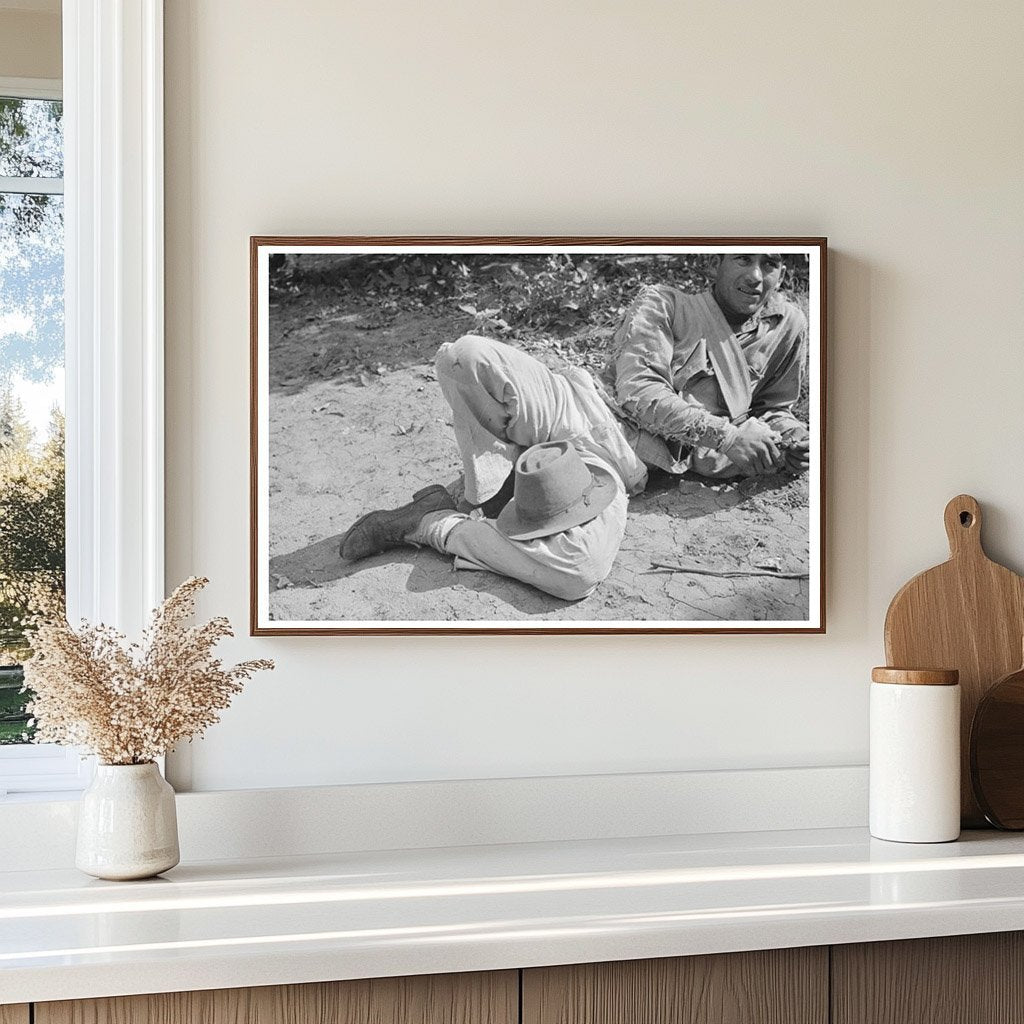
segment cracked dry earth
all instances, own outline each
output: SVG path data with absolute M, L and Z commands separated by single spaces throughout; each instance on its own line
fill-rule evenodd
M 451 558 L 427 549 L 402 548 L 350 564 L 338 556 L 339 537 L 364 511 L 404 503 L 419 487 L 439 481 L 460 497 L 460 462 L 452 431 L 451 416 L 427 360 L 376 373 L 342 374 L 295 387 L 272 388 L 270 410 L 270 611 L 275 621 L 434 620 L 597 620 L 607 622 L 706 620 L 804 620 L 808 616 L 809 581 L 766 577 L 721 578 L 674 571 L 651 571 L 653 561 L 724 570 L 765 568 L 788 573 L 808 572 L 808 487 L 806 478 L 775 477 L 713 485 L 694 478 L 654 477 L 645 493 L 632 499 L 624 541 L 610 577 L 588 598 L 575 604 L 552 598 L 526 585 L 483 571 L 453 570 Z

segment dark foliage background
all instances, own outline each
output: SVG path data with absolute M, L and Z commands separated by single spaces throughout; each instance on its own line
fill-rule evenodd
M 54 411 L 48 437 L 41 446 L 35 444 L 19 402 L 11 394 L 0 394 L 0 745 L 30 740 L 34 730 L 24 709 L 27 696 L 21 692 L 22 674 L 18 664 L 31 654 L 31 630 L 27 624 L 33 613 L 44 608 L 62 608 L 65 583 L 65 436 L 63 416 Z
M 643 285 L 667 282 L 688 291 L 703 291 L 712 281 L 712 255 L 600 254 L 569 253 L 514 255 L 476 254 L 272 255 L 269 278 L 272 290 L 279 293 L 327 287 L 338 291 L 356 305 L 376 305 L 382 324 L 404 309 L 447 308 L 461 310 L 494 333 L 525 341 L 540 333 L 562 339 L 587 330 L 612 329 Z M 788 257 L 785 286 L 791 293 L 806 294 L 808 283 L 807 256 Z

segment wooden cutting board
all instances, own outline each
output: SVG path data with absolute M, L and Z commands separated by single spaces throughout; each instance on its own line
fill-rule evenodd
M 1024 634 L 1024 578 L 986 557 L 981 539 L 982 515 L 978 502 L 970 495 L 959 495 L 949 502 L 943 515 L 950 548 L 950 560 L 914 576 L 893 598 L 885 619 L 885 647 L 888 666 L 900 668 L 958 668 L 962 693 L 961 730 L 961 812 L 963 827 L 985 827 L 986 821 L 972 793 L 970 773 L 970 732 L 975 710 L 988 687 L 1020 666 L 1021 639 Z

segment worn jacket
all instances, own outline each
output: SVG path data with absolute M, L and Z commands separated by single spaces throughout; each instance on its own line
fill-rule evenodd
M 734 424 L 750 415 L 760 417 L 780 433 L 801 424 L 791 411 L 800 394 L 807 354 L 807 320 L 799 308 L 776 293 L 737 331 L 732 329 L 710 291 L 692 295 L 667 285 L 646 287 L 630 307 L 615 334 L 611 354 L 599 381 L 607 401 L 621 418 L 635 427 L 634 447 L 645 462 L 679 471 L 691 447 L 719 448 L 734 436 Z M 721 382 L 715 368 L 730 379 Z

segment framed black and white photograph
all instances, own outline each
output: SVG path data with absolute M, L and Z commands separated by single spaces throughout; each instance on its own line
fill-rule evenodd
M 254 635 L 378 633 L 569 633 L 824 632 L 824 516 L 826 240 L 819 238 L 408 238 L 255 237 L 251 239 L 251 630 Z

